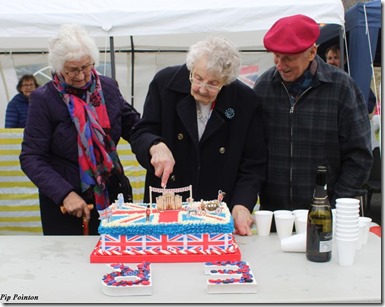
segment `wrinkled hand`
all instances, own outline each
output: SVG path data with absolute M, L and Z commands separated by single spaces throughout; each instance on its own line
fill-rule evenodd
M 78 218 L 82 217 L 89 222 L 90 218 L 90 210 L 87 206 L 86 202 L 75 192 L 72 191 L 67 195 L 63 201 L 63 205 L 68 213 L 72 215 L 77 216 Z
M 151 162 L 155 170 L 155 175 L 161 179 L 161 186 L 166 187 L 169 176 L 173 172 L 173 168 L 175 164 L 175 161 L 171 152 L 165 143 L 161 142 L 155 145 L 150 148 Z
M 241 205 L 235 205 L 232 210 L 232 214 L 234 221 L 235 230 L 234 233 L 240 235 L 244 236 L 248 236 L 252 235 L 251 227 L 253 223 L 253 220 L 251 215 L 249 211 L 245 206 Z

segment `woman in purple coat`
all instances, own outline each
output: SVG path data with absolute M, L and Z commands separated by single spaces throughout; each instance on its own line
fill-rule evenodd
M 237 80 L 240 66 L 240 54 L 230 41 L 219 38 L 209 38 L 192 45 L 187 56 L 187 65 L 166 68 L 157 73 L 150 85 L 144 107 L 143 117 L 135 126 L 131 141 L 131 146 L 140 164 L 147 169 L 145 196 L 145 203 L 149 200 L 149 186 L 175 188 L 192 185 L 194 199 L 212 200 L 217 198 L 219 189 L 227 193 L 224 200 L 232 211 L 235 223 L 235 232 L 241 235 L 250 235 L 252 222 L 251 212 L 256 203 L 258 194 L 265 176 L 266 154 L 260 106 L 252 89 Z
M 49 44 L 49 61 L 52 68 L 52 80 L 31 94 L 28 120 L 25 128 L 20 159 L 22 169 L 39 190 L 40 210 L 44 235 L 77 235 L 83 233 L 82 220 L 89 221 L 89 233 L 96 235 L 99 223 L 97 210 L 109 207 L 111 190 L 121 183 L 117 178 L 122 178 L 123 170 L 115 149 L 121 136 L 128 141 L 132 126 L 140 117 L 139 113 L 124 100 L 115 81 L 109 78 L 99 75 L 94 68 L 99 58 L 99 51 L 94 41 L 82 27 L 75 25 L 65 25 Z M 96 208 L 90 210 L 87 206 L 88 202 L 94 204 Z M 64 208 L 67 214 L 63 214 L 60 207 Z

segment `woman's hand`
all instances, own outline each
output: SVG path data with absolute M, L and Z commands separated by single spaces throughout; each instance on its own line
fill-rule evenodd
M 161 142 L 155 145 L 150 148 L 151 162 L 155 170 L 155 175 L 161 179 L 161 187 L 165 188 L 167 184 L 168 179 L 173 170 L 174 164 L 175 166 L 175 161 L 171 152 L 165 143 Z
M 234 234 L 237 234 L 243 236 L 248 236 L 252 235 L 251 227 L 253 223 L 253 220 L 251 215 L 249 211 L 245 206 L 241 205 L 235 205 L 232 210 L 232 217 L 233 215 L 235 229 Z
M 63 201 L 63 205 L 68 213 L 77 217 L 80 218 L 82 217 L 88 221 L 90 220 L 90 210 L 87 206 L 86 202 L 75 192 L 72 191 L 65 197 Z

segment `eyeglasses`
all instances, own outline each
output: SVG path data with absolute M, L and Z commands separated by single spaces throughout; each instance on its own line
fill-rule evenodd
M 80 72 L 83 72 L 85 74 L 92 72 L 91 71 L 94 67 L 95 63 L 93 63 L 83 66 L 79 69 L 73 69 L 64 73 L 68 75 L 68 77 L 73 78 L 80 74 Z
M 203 86 L 209 91 L 214 93 L 218 93 L 221 89 L 223 86 L 224 85 L 218 86 L 216 86 L 208 84 L 205 82 L 203 82 L 192 77 L 192 73 L 190 73 L 190 78 L 189 78 L 192 85 L 200 88 Z
M 24 83 L 23 82 L 22 87 L 35 87 L 35 83 Z

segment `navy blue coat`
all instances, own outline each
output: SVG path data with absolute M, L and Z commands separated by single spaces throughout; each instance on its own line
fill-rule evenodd
M 80 179 L 78 161 L 77 131 L 71 119 L 66 105 L 51 81 L 39 88 L 31 94 L 29 112 L 25 129 L 20 158 L 21 167 L 24 172 L 39 189 L 40 203 L 42 207 L 42 198 L 47 204 L 50 200 L 57 209 L 69 192 L 74 191 L 81 195 Z M 140 118 L 139 113 L 124 100 L 115 81 L 104 76 L 100 76 L 101 83 L 111 127 L 111 137 L 117 146 L 121 136 L 128 141 L 133 124 Z
M 145 202 L 149 201 L 148 186 L 160 187 L 160 179 L 155 176 L 154 169 L 150 163 L 149 149 L 155 140 L 161 138 L 165 142 L 172 152 L 176 162 L 173 173 L 168 181 L 167 188 L 182 187 L 192 185 L 193 198 L 197 200 L 203 199 L 208 200 L 217 198 L 218 189 L 227 193 L 224 199 L 231 209 L 235 204 L 242 204 L 252 210 L 256 202 L 261 185 L 265 177 L 266 154 L 260 105 L 253 90 L 238 80 L 229 85 L 222 88 L 217 97 L 216 104 L 200 142 L 198 138 L 198 132 L 195 100 L 190 93 L 190 85 L 188 68 L 184 65 L 166 68 L 157 73 L 150 85 L 144 106 L 143 117 L 136 125 L 131 139 L 132 149 L 141 165 L 147 169 L 145 196 Z
M 14 96 L 7 106 L 5 118 L 5 128 L 24 128 L 26 124 L 27 117 L 29 105 L 28 97 L 21 93 Z

